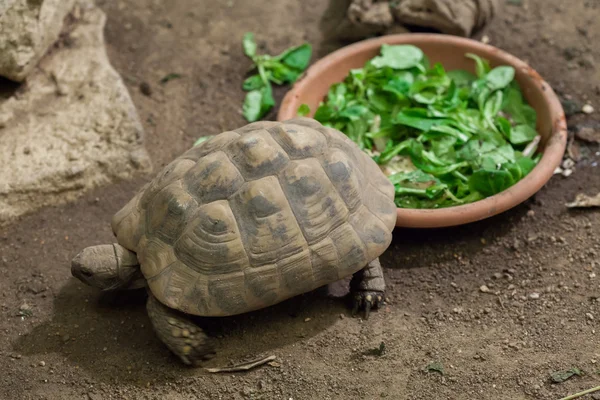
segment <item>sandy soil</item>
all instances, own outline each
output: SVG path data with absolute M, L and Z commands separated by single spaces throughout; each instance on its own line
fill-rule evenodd
M 391 302 L 367 321 L 351 317 L 341 298 L 345 286 L 335 284 L 329 292 L 312 293 L 252 314 L 208 322 L 208 332 L 218 337 L 219 356 L 210 362 L 211 366 L 274 354 L 278 362 L 245 373 L 217 374 L 183 367 L 154 336 L 145 312 L 143 294 L 100 295 L 70 277 L 70 259 L 85 246 L 112 241 L 109 219 L 149 177 L 96 190 L 70 206 L 44 209 L 0 231 L 0 399 L 169 399 L 555 399 L 598 385 L 600 368 L 600 258 L 600 214 L 594 210 L 571 212 L 563 205 L 581 191 L 593 194 L 600 190 L 597 147 L 581 142 L 582 159 L 570 177 L 555 176 L 535 198 L 500 216 L 468 226 L 434 231 L 396 230 L 394 242 L 383 257 Z M 307 39 L 321 56 L 339 45 L 322 36 L 322 15 L 329 7 L 328 2 L 283 0 L 274 1 L 132 0 L 125 2 L 99 1 L 109 18 L 106 30 L 110 58 L 126 81 L 148 132 L 149 149 L 157 170 L 190 146 L 197 137 L 245 125 L 240 109 L 244 94 L 239 87 L 249 64 L 240 51 L 242 33 L 254 30 L 265 51 L 276 52 Z M 593 61 L 600 59 L 600 4 L 596 1 L 526 0 L 520 5 L 509 5 L 485 33 L 493 43 L 529 61 L 558 91 L 580 105 L 587 100 L 599 110 L 590 115 L 576 114 L 569 119 L 570 128 L 597 120 L 600 113 L 600 72 Z M 586 374 L 557 384 L 550 381 L 550 373 L 578 366 Z M 157 81 L 171 71 L 183 76 L 162 86 Z M 144 81 L 152 87 L 152 96 L 142 94 L 138 86 Z M 371 351 L 383 342 L 386 350 L 380 356 Z M 443 366 L 443 374 L 432 370 L 433 362 Z

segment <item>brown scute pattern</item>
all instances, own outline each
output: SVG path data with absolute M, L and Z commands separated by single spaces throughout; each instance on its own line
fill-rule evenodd
M 140 210 L 138 204 L 143 193 L 141 190 L 137 195 L 132 198 L 125 206 L 114 215 L 111 221 L 111 228 L 119 243 L 124 247 L 134 252 L 138 252 L 138 244 L 140 239 L 144 233 L 145 225 L 143 222 L 145 217 L 144 211 Z
M 369 190 L 364 192 L 369 193 L 372 189 L 381 193 L 384 197 L 393 199 L 395 195 L 395 190 L 394 186 L 391 182 L 385 175 L 381 173 L 381 170 L 374 160 L 364 153 L 362 153 L 363 159 L 364 176 L 369 177 L 368 182 L 370 186 Z
M 377 164 L 369 157 L 365 155 L 366 159 L 364 164 L 366 169 L 366 176 L 369 176 L 369 182 L 372 188 L 378 191 L 387 198 L 394 198 L 395 194 L 395 190 L 394 186 L 391 182 L 386 176 L 381 173 L 381 170 Z
M 384 223 L 387 232 L 391 232 L 395 226 L 397 218 L 397 209 L 395 203 L 390 201 L 390 196 L 389 196 L 374 188 L 372 184 L 369 184 L 367 190 L 368 194 L 364 195 L 366 199 L 365 204 L 372 213 L 374 218 L 379 218 Z
M 273 138 L 269 132 L 265 130 L 248 132 L 230 144 L 226 148 L 231 159 L 241 172 L 244 178 L 250 180 L 257 179 L 276 174 L 289 163 L 289 158 L 287 154 Z
M 283 291 L 292 295 L 295 295 L 307 292 L 315 288 L 313 278 L 313 274 L 310 256 L 310 252 L 308 247 L 301 252 L 281 259 L 277 264 L 277 269 L 280 271 Z
M 372 259 L 380 255 L 389 243 L 396 216 L 392 186 L 372 160 L 358 149 L 345 135 L 308 118 L 296 118 L 285 123 L 260 121 L 232 131 L 225 132 L 189 150 L 172 162 L 113 218 L 112 226 L 119 242 L 137 253 L 150 289 L 158 300 L 169 306 L 191 314 L 210 316 L 231 315 L 265 307 L 348 276 L 362 268 Z
M 283 172 L 280 179 L 283 190 L 301 229 L 309 245 L 315 243 L 328 235 L 330 231 L 344 222 L 348 216 L 348 210 L 344 202 L 336 191 L 332 188 L 331 181 L 317 159 L 310 158 L 302 160 L 292 161 Z
M 165 167 L 152 181 L 144 192 L 140 200 L 139 207 L 142 209 L 146 209 L 149 203 L 156 194 L 168 185 L 180 179 L 185 172 L 190 168 L 195 165 L 194 161 L 185 159 L 177 158 Z
M 370 260 L 363 243 L 360 237 L 350 224 L 346 223 L 334 231 L 329 235 L 336 249 L 338 258 L 338 273 L 340 277 L 348 276 L 356 272 L 365 266 Z
M 361 192 L 367 182 L 366 179 L 366 172 L 364 168 L 364 163 L 366 155 L 356 147 L 356 145 L 348 138 L 344 135 L 330 128 L 328 128 L 325 135 L 328 141 L 328 146 L 331 148 L 339 149 L 350 162 L 352 167 L 352 173 L 355 174 L 361 188 Z
M 266 266 L 248 268 L 244 270 L 249 303 L 249 311 L 257 309 L 273 304 L 279 299 L 282 294 L 280 289 L 281 287 L 281 282 L 280 272 L 276 265 L 271 264 Z
M 164 304 L 172 308 L 177 309 L 186 313 L 197 315 L 209 315 L 212 306 L 207 302 L 209 301 L 207 280 L 198 273 L 196 277 L 192 276 L 194 272 L 189 270 L 183 263 L 177 262 L 168 266 L 158 275 L 148 280 L 148 286 L 153 295 Z M 174 283 L 174 288 L 170 287 L 171 283 Z
M 219 275 L 242 271 L 248 262 L 234 216 L 227 200 L 222 200 L 203 205 L 199 209 L 196 215 L 188 224 L 184 233 L 175 244 L 174 249 L 176 256 L 190 268 L 205 275 Z
M 176 257 L 172 246 L 165 243 L 154 237 L 149 239 L 145 235 L 140 241 L 140 251 L 138 254 L 138 259 L 141 264 L 142 273 L 146 279 L 150 279 L 161 273 L 165 268 L 177 261 L 177 257 Z
M 188 306 L 186 300 L 194 287 L 193 283 L 199 278 L 199 274 L 195 271 L 189 268 L 184 264 L 178 261 L 169 266 L 167 269 L 162 272 L 157 280 L 165 279 L 164 284 L 159 286 L 163 289 L 163 295 L 165 299 L 165 304 L 173 308 L 185 311 L 183 308 Z
M 187 294 L 185 299 L 180 308 L 183 311 L 195 315 L 210 316 L 214 311 L 214 306 L 208 290 L 208 278 L 200 273 L 195 282 L 188 282 L 188 285 L 190 285 L 191 289 Z
M 328 284 L 341 278 L 338 272 L 338 257 L 336 248 L 331 238 L 327 236 L 326 238 L 315 244 L 310 247 L 311 262 L 313 271 L 313 278 L 316 286 L 319 287 Z
M 346 154 L 342 150 L 334 149 L 327 154 L 323 161 L 324 168 L 329 178 L 351 212 L 355 211 L 362 203 L 362 199 L 364 188 L 363 183 L 359 181 L 359 174 L 355 173 L 354 164 Z
M 190 216 L 194 213 L 197 208 L 197 202 L 189 193 L 181 187 L 181 182 L 177 181 L 169 185 L 159 192 L 151 201 L 148 207 L 153 211 L 146 214 L 146 233 L 150 236 L 154 236 L 168 244 L 173 244 L 180 236 Z
M 247 308 L 246 291 L 246 284 L 244 272 L 238 272 L 222 276 L 213 276 L 209 277 L 208 288 L 209 301 L 214 304 L 211 308 L 213 310 L 210 315 L 215 316 L 225 316 L 239 314 L 245 312 Z
M 234 140 L 240 137 L 238 133 L 231 131 L 226 131 L 212 138 L 193 147 L 184 153 L 180 158 L 191 159 L 189 160 L 197 161 L 201 158 L 215 151 L 217 151 L 224 147 Z
M 237 168 L 231 162 L 225 153 L 221 151 L 217 151 L 207 155 L 202 158 L 191 168 L 187 171 L 183 177 L 183 181 L 186 189 L 197 199 L 199 203 L 209 203 L 213 201 L 227 199 L 239 189 L 244 182 L 244 179 Z
M 391 232 L 395 226 L 397 215 L 396 207 L 394 203 L 395 191 L 393 185 L 376 164 L 368 155 L 358 149 L 348 137 L 338 131 L 328 128 L 325 135 L 328 139 L 328 146 L 340 149 L 329 152 L 330 157 L 325 164 L 325 168 L 339 192 L 356 202 L 357 197 L 354 193 L 358 192 L 360 199 L 359 204 L 363 204 L 377 217 L 384 222 L 391 240 Z M 341 161 L 346 158 L 345 164 L 352 169 L 348 179 L 342 184 L 343 188 L 339 189 L 340 183 L 336 181 L 333 173 L 336 168 L 341 169 L 341 165 L 336 165 L 335 161 Z M 349 208 L 354 213 L 356 204 L 352 204 Z
M 392 238 L 386 226 L 379 218 L 372 214 L 366 206 L 362 206 L 357 212 L 350 216 L 349 221 L 352 226 L 364 245 L 368 256 L 368 261 L 371 261 L 384 252 L 391 242 Z
M 250 261 L 250 265 L 257 266 L 274 263 L 278 260 L 299 252 L 305 247 L 306 243 L 288 201 L 283 192 L 276 177 L 272 176 L 246 183 L 238 193 L 231 198 L 231 207 L 236 218 L 245 249 Z
M 301 159 L 309 157 L 314 157 L 322 155 L 327 150 L 327 142 L 322 134 L 312 129 L 307 129 L 300 125 L 287 124 L 285 125 L 278 125 L 270 129 L 269 131 L 275 139 L 287 153 L 291 159 Z

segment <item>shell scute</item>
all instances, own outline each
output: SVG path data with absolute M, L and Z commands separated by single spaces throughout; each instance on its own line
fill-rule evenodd
M 237 168 L 233 165 L 225 153 L 221 151 L 217 151 L 207 155 L 202 158 L 191 168 L 186 172 L 183 178 L 183 182 L 186 189 L 197 199 L 199 203 L 209 203 L 213 201 L 226 199 L 238 190 L 244 182 L 244 179 Z
M 196 215 L 187 225 L 185 231 L 178 240 L 174 247 L 175 254 L 190 268 L 205 275 L 211 275 L 228 274 L 241 271 L 248 262 L 247 258 L 234 215 L 227 201 L 221 200 L 200 206 Z
M 177 240 L 184 229 L 189 218 L 196 210 L 198 205 L 195 199 L 182 187 L 180 182 L 178 181 L 167 186 L 155 195 L 148 206 L 153 211 L 146 214 L 146 234 L 150 236 L 154 236 L 168 244 L 172 244 Z
M 256 266 L 274 263 L 291 255 L 300 252 L 305 245 L 305 241 L 297 221 L 283 192 L 276 177 L 270 176 L 258 180 L 247 182 L 238 193 L 231 198 L 231 208 L 239 227 L 242 240 L 251 265 Z
M 312 244 L 326 237 L 332 229 L 342 224 L 348 218 L 348 210 L 344 202 L 332 185 L 330 180 L 317 159 L 310 158 L 305 160 L 292 161 L 283 172 L 280 179 L 284 191 L 301 229 L 308 243 Z
M 273 138 L 267 130 L 260 130 L 259 131 L 249 132 L 232 142 L 227 148 L 228 153 L 231 159 L 246 180 L 253 180 L 258 179 L 278 173 L 289 161 L 289 156 Z

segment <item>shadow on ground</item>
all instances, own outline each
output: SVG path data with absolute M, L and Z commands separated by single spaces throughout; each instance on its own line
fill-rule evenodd
M 100 380 L 115 382 L 132 382 L 141 385 L 152 383 L 164 383 L 175 377 L 198 375 L 199 369 L 189 368 L 180 363 L 155 336 L 145 310 L 146 290 L 99 293 L 71 278 L 55 298 L 52 319 L 37 326 L 30 332 L 20 337 L 14 345 L 13 351 L 26 355 L 61 354 L 78 367 L 85 369 Z M 197 322 L 211 336 L 217 339 L 217 356 L 204 366 L 223 366 L 233 362 L 269 355 L 282 348 L 299 343 L 326 330 L 339 320 L 340 313 L 348 312 L 343 281 L 330 288 L 325 287 L 291 299 L 269 308 L 233 317 L 219 318 L 198 318 Z M 309 315 L 313 321 L 309 324 L 304 321 Z
M 452 260 L 458 254 L 469 257 L 481 252 L 486 243 L 509 235 L 515 228 L 517 222 L 525 217 L 535 201 L 535 196 L 525 202 L 499 215 L 479 221 L 464 225 L 444 228 L 428 229 L 395 228 L 392 243 L 386 252 L 381 257 L 381 261 L 384 268 L 397 269 L 404 269 L 430 267 L 431 253 L 437 254 L 438 261 L 445 262 Z M 403 262 L 405 254 L 412 254 L 411 262 Z

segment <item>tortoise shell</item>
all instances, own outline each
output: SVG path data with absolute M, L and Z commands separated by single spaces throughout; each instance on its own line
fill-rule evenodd
M 153 295 L 166 305 L 189 314 L 205 316 L 227 316 L 263 308 L 351 275 L 384 252 L 390 243 L 396 219 L 393 186 L 374 161 L 342 133 L 306 117 L 282 122 L 255 122 L 234 131 L 226 131 L 192 148 L 170 163 L 112 218 L 112 227 L 119 243 L 137 254 L 143 274 Z

